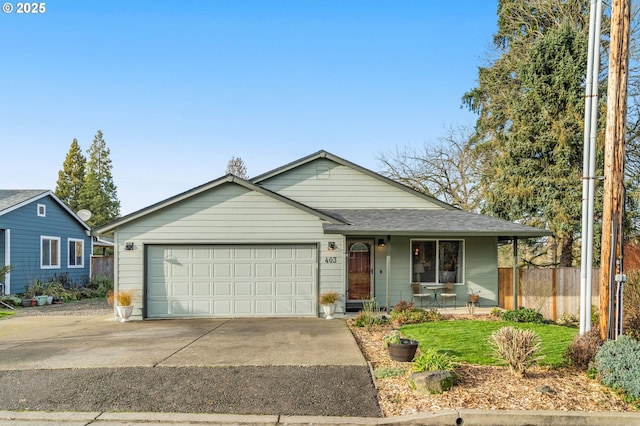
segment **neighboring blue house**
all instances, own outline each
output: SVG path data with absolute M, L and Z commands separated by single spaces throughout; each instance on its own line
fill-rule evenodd
M 5 276 L 4 294 L 22 294 L 36 279 L 47 282 L 53 278 L 62 279 L 75 285 L 82 285 L 89 281 L 92 249 L 92 240 L 89 234 L 90 228 L 63 202 L 49 190 L 0 190 L 0 266 L 11 265 L 13 271 Z

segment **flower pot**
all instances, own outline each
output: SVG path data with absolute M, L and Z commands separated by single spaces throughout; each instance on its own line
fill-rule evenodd
M 53 296 L 47 296 L 47 301 L 46 303 L 50 305 L 51 304 L 53 303 Z
M 335 312 L 337 304 L 333 303 L 334 304 L 325 305 L 321 305 L 322 308 L 326 318 L 327 319 L 329 320 L 334 318 L 333 316 Z
M 21 301 L 22 306 L 24 307 L 28 307 L 32 306 L 32 299 L 30 298 L 23 298 Z
M 389 354 L 392 359 L 398 361 L 404 362 L 408 362 L 412 361 L 414 357 L 418 347 L 418 341 L 413 340 L 409 339 L 401 339 L 399 344 L 390 343 L 387 345 Z
M 42 306 L 46 304 L 47 302 L 47 297 L 46 295 L 44 296 L 36 296 L 36 300 L 37 306 Z
M 116 307 L 118 314 L 121 318 L 121 322 L 125 322 L 129 321 L 129 317 L 131 316 L 133 308 L 133 304 L 129 306 L 118 306 Z

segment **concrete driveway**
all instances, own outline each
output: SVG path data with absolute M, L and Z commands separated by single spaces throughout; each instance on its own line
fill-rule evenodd
M 0 321 L 0 370 L 126 367 L 163 367 L 250 366 L 272 366 L 367 365 L 352 335 L 343 321 L 312 318 L 205 319 L 136 321 L 121 323 L 108 315 L 97 317 L 65 316 L 23 317 Z

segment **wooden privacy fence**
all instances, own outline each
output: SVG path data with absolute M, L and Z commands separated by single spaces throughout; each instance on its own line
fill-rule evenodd
M 518 306 L 539 310 L 544 317 L 553 320 L 560 318 L 563 314 L 578 315 L 580 303 L 580 268 L 561 267 L 560 268 L 538 269 L 519 269 L 519 283 Z M 499 268 L 498 275 L 498 293 L 499 297 L 498 306 L 507 309 L 513 309 L 514 305 L 513 282 L 513 268 Z M 594 268 L 592 274 L 592 305 L 597 309 L 599 305 L 599 268 Z
M 114 258 L 111 256 L 91 256 L 91 277 L 92 279 L 98 276 L 105 276 L 113 280 L 114 276 Z

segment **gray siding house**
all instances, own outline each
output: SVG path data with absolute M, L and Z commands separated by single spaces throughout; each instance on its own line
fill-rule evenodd
M 0 190 L 0 266 L 12 265 L 12 272 L 6 275 L 3 291 L 6 295 L 23 293 L 36 279 L 47 282 L 55 277 L 76 284 L 85 284 L 90 276 L 92 245 L 89 227 L 57 197 L 50 190 Z
M 115 289 L 134 291 L 134 318 L 286 316 L 319 316 L 318 294 L 333 289 L 343 295 L 338 312 L 361 306 L 362 300 L 375 297 L 380 305 L 391 307 L 400 300 L 412 300 L 412 283 L 417 282 L 424 286 L 455 282 L 454 289 L 462 305 L 471 290 L 481 292 L 480 306 L 497 306 L 497 246 L 498 240 L 549 235 L 546 231 L 460 210 L 325 151 L 321 151 L 249 180 L 229 175 L 210 182 L 94 229 L 94 236 L 115 238 Z

